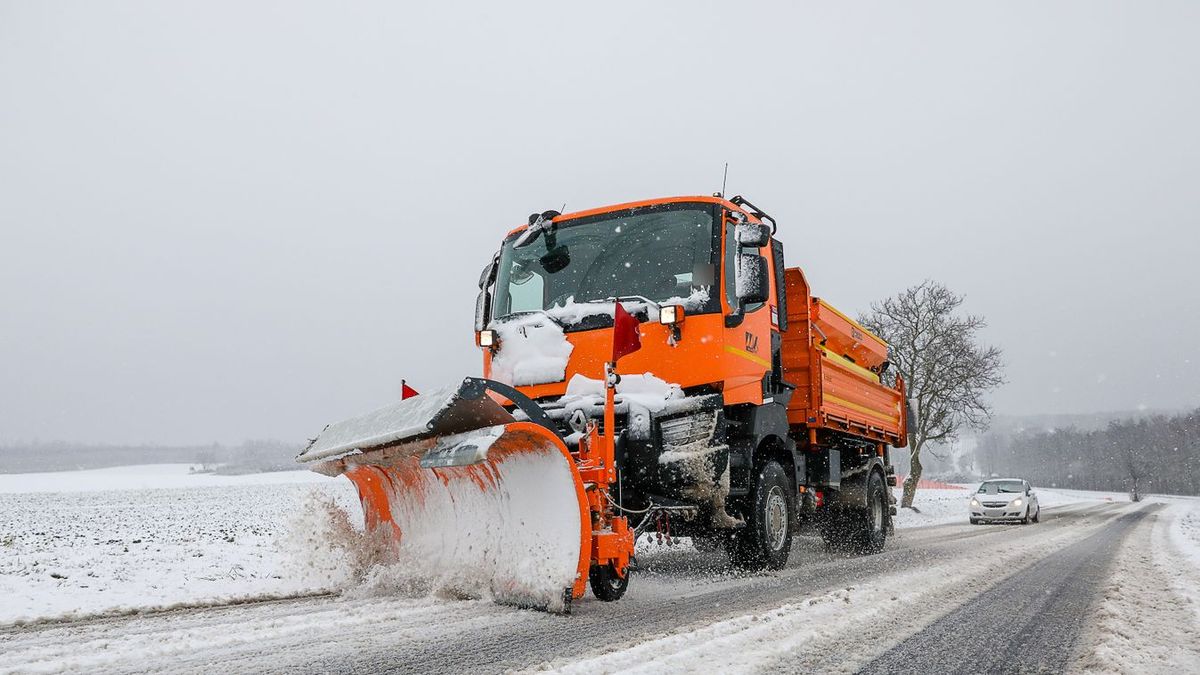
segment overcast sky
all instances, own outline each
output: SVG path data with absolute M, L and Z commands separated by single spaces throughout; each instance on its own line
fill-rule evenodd
M 815 292 L 850 313 L 927 277 L 967 295 L 966 309 L 989 318 L 986 338 L 1005 350 L 1009 383 L 992 397 L 999 413 L 1084 412 L 1200 406 L 1200 188 L 1200 2 L 1126 2 L 720 4 L 492 3 L 452 10 L 443 3 L 57 2 L 0 2 L 0 439 L 184 443 L 312 436 L 326 423 L 394 400 L 402 376 L 421 390 L 481 369 L 471 330 L 476 275 L 504 233 L 534 211 L 718 190 L 724 161 L 730 163 L 728 194 L 742 193 L 777 217 L 790 264 L 804 266 Z

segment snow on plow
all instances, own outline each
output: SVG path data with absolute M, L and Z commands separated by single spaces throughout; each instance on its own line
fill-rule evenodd
M 347 476 L 355 485 L 364 510 L 367 531 L 387 541 L 389 557 L 404 575 L 429 582 L 432 586 L 467 596 L 489 596 L 503 602 L 555 611 L 568 611 L 572 599 L 582 596 L 592 560 L 592 526 L 588 499 L 574 459 L 552 426 L 518 420 L 488 395 L 488 388 L 502 385 L 468 377 L 458 387 L 413 397 L 325 428 L 297 458 L 322 474 Z

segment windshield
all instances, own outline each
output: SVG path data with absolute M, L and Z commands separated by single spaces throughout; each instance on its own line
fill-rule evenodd
M 1005 481 L 991 481 L 982 483 L 978 489 L 978 493 L 998 494 L 999 493 L 1024 493 L 1024 486 L 1021 480 L 1007 480 Z
M 516 235 L 505 242 L 501 252 L 496 286 L 493 316 L 499 318 L 513 313 L 546 310 L 566 325 L 577 324 L 590 313 L 586 305 L 581 312 L 580 303 L 602 302 L 611 297 L 643 296 L 659 304 L 683 304 L 690 313 L 714 312 L 720 309 L 718 293 L 712 292 L 716 279 L 714 221 L 714 204 L 681 203 L 630 210 L 561 222 L 551 237 L 544 232 L 522 247 L 515 247 Z M 611 306 L 597 305 L 597 312 L 611 316 Z

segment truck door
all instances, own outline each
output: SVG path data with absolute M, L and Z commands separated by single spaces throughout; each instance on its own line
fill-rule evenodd
M 774 369 L 772 349 L 772 328 L 778 329 L 778 305 L 776 300 L 775 275 L 769 272 L 772 268 L 772 248 L 769 243 L 759 247 L 743 246 L 738 244 L 735 234 L 737 222 L 731 211 L 723 210 L 722 226 L 724 233 L 722 247 L 725 325 L 723 355 L 725 377 L 724 401 L 727 406 L 742 403 L 759 404 L 763 403 L 764 377 Z M 768 273 L 763 281 L 768 285 L 768 296 L 765 301 L 747 303 L 738 298 L 736 282 L 744 261 L 738 257 L 745 254 L 761 256 L 766 260 Z

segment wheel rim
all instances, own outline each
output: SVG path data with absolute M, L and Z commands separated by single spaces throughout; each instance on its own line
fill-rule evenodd
M 883 530 L 883 525 L 884 519 L 882 503 L 877 494 L 875 494 L 871 504 L 871 513 L 872 531 L 877 533 Z
M 773 486 L 767 495 L 765 513 L 765 519 L 766 533 L 772 550 L 776 551 L 781 549 L 786 538 L 788 525 L 787 502 L 782 490 L 777 486 Z
M 618 575 L 617 571 L 611 567 L 608 569 L 609 581 L 608 579 L 610 587 L 614 590 L 620 590 L 628 580 L 628 570 L 626 570 L 626 575 L 623 577 Z

